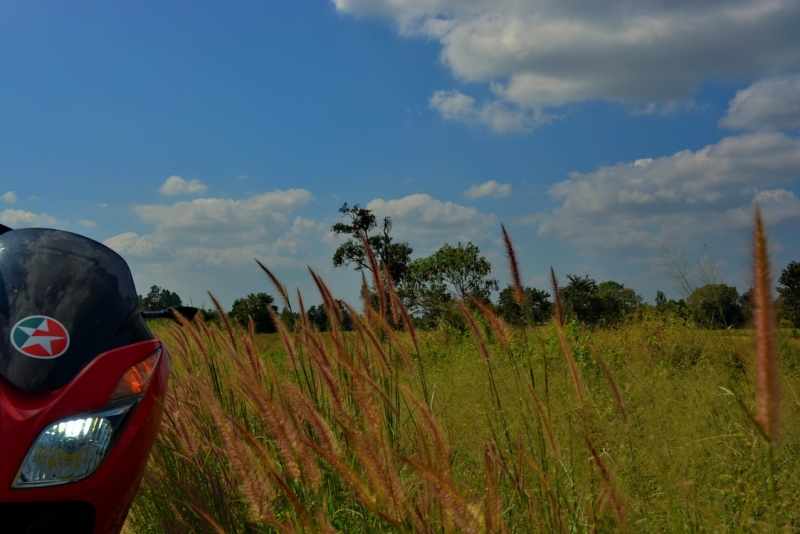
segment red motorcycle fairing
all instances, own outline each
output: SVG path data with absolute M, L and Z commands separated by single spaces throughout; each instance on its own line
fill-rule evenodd
M 160 340 L 148 340 L 102 353 L 93 360 L 70 382 L 57 389 L 39 392 L 24 392 L 0 376 L 0 531 L 5 534 L 52 533 L 101 534 L 118 533 L 122 527 L 144 471 L 148 454 L 156 438 L 162 414 L 162 404 L 171 358 Z M 127 398 L 139 401 L 128 411 L 127 419 L 115 433 L 112 444 L 97 469 L 87 477 L 70 483 L 41 487 L 13 487 L 28 452 L 43 430 L 57 421 L 109 406 L 109 401 L 125 371 L 160 349 L 161 355 L 148 388 L 143 394 Z M 122 399 L 111 404 L 127 401 Z

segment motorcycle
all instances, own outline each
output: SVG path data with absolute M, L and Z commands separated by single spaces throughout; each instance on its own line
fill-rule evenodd
M 139 485 L 161 421 L 163 401 L 171 360 L 165 344 L 154 336 L 144 319 L 156 317 L 175 317 L 173 310 L 142 313 L 130 270 L 120 255 L 96 241 L 65 231 L 49 229 L 13 229 L 0 225 L 0 532 L 7 534 L 103 534 L 120 533 Z M 197 309 L 185 307 L 176 310 L 190 320 Z

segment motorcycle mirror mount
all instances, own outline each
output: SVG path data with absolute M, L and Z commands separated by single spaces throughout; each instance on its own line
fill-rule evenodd
M 172 308 L 164 310 L 148 311 L 142 311 L 141 313 L 143 318 L 147 319 L 166 318 L 179 322 L 177 318 L 176 313 L 178 314 L 188 321 L 192 320 L 198 312 L 198 308 L 185 306 L 177 306 Z

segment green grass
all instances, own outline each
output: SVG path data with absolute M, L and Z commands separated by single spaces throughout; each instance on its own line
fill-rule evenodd
M 797 341 L 782 332 L 778 341 L 781 382 L 780 442 L 774 449 L 774 494 L 770 488 L 769 446 L 755 424 L 754 352 L 750 334 L 739 331 L 705 331 L 673 321 L 646 320 L 592 333 L 572 324 L 564 332 L 577 364 L 584 404 L 581 408 L 555 326 L 508 331 L 507 347 L 494 331 L 486 343 L 486 359 L 474 334 L 418 332 L 418 354 L 408 332 L 390 333 L 375 315 L 361 321 L 360 332 L 321 334 L 302 328 L 288 338 L 201 326 L 158 328 L 174 357 L 165 421 L 127 525 L 134 532 L 270 532 L 274 531 L 425 532 L 618 532 L 744 532 L 800 529 L 800 388 Z M 613 380 L 610 384 L 595 354 L 600 355 Z M 616 403 L 612 388 L 617 387 L 623 404 Z M 296 370 L 292 366 L 289 348 L 295 352 Z

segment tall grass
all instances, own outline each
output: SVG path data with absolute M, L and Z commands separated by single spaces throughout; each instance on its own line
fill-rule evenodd
M 800 530 L 800 405 L 796 341 L 783 337 L 754 351 L 747 337 L 702 330 L 662 319 L 645 319 L 610 330 L 590 332 L 575 324 L 564 324 L 561 314 L 547 327 L 511 328 L 480 302 L 459 304 L 470 330 L 463 337 L 439 331 L 419 332 L 377 267 L 371 289 L 381 295 L 376 308 L 350 309 L 356 331 L 343 332 L 331 290 L 311 272 L 333 324 L 332 332 L 321 334 L 301 319 L 291 332 L 279 323 L 277 335 L 257 335 L 224 319 L 220 327 L 197 322 L 163 330 L 173 357 L 173 375 L 165 406 L 167 415 L 128 523 L 133 532 L 619 532 Z M 791 393 L 764 402 L 763 367 L 775 373 L 767 394 L 780 388 Z M 513 278 L 518 286 L 520 278 L 512 243 L 504 229 Z M 265 267 L 270 277 L 288 303 L 287 292 Z M 780 408 L 780 446 L 772 436 L 777 436 L 777 404 Z

